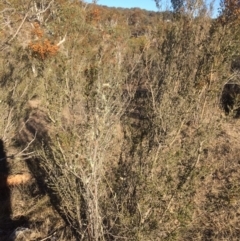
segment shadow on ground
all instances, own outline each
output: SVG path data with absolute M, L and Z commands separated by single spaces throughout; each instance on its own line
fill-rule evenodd
M 11 198 L 11 191 L 7 184 L 7 178 L 9 174 L 10 169 L 7 161 L 7 157 L 4 146 L 4 142 L 0 139 L 0 240 L 5 241 L 3 240 L 7 240 L 10 241 L 15 239 L 14 230 L 18 228 L 19 227 L 27 227 L 28 223 L 25 217 L 20 217 L 16 220 L 12 220 L 11 215 L 12 215 Z

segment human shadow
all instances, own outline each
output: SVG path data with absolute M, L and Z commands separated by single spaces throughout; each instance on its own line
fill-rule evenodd
M 7 177 L 9 173 L 9 166 L 8 166 L 6 153 L 4 148 L 4 144 L 2 140 L 0 138 L 0 227 L 1 231 L 6 229 L 9 225 L 11 222 L 11 215 L 12 211 L 11 204 L 11 194 L 10 189 L 7 184 Z
M 9 173 L 10 168 L 9 167 L 5 150 L 3 140 L 0 139 L 0 240 L 15 240 L 14 235 L 11 235 L 11 239 L 9 239 L 9 234 L 10 234 L 17 228 L 21 226 L 22 227 L 27 227 L 28 223 L 25 217 L 20 217 L 14 220 L 12 220 L 11 214 L 12 216 L 11 195 L 11 191 L 8 185 L 7 184 L 7 180 Z

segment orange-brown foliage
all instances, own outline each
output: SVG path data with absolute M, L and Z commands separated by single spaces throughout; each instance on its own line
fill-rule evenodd
M 43 32 L 44 33 L 42 29 L 41 29 L 39 24 L 35 22 L 33 25 L 34 25 L 34 29 L 32 31 L 32 35 L 34 35 L 40 38 L 44 37 L 43 36 Z
M 101 12 L 99 8 L 95 7 L 91 10 L 90 11 L 90 12 L 87 18 L 88 21 L 93 22 L 99 22 L 101 19 Z
M 49 56 L 53 56 L 54 55 L 58 52 L 59 48 L 59 46 L 55 44 L 52 44 L 48 38 L 47 40 L 47 38 L 43 40 L 44 32 L 40 25 L 39 24 L 35 22 L 33 25 L 34 25 L 34 29 L 32 30 L 32 34 L 33 36 L 37 36 L 39 40 L 37 42 L 33 42 L 29 43 L 29 47 L 31 50 L 34 56 L 41 58 L 42 60 Z
M 35 42 L 37 43 L 32 43 L 32 41 L 29 45 L 29 48 L 32 50 L 33 54 L 42 59 L 42 60 L 49 56 L 53 56 L 54 55 L 58 52 L 59 48 L 60 47 L 55 44 L 52 44 L 48 39 L 44 39 L 46 40 Z

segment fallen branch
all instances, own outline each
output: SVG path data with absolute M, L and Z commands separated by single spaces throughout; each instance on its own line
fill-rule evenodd
M 66 38 L 66 34 L 67 35 L 66 33 L 64 37 L 62 40 L 61 39 L 59 43 L 57 43 L 57 46 L 59 46 L 65 42 Z
M 26 20 L 28 16 L 28 12 L 29 13 L 28 11 L 25 15 L 25 16 L 18 28 L 14 35 L 6 42 L 8 44 L 13 41 L 18 34 L 23 25 Z
M 10 175 L 4 174 L 6 175 L 1 175 L 0 180 L 0 188 L 11 186 L 15 186 L 28 183 L 32 178 L 31 174 L 29 173 L 24 173 L 20 174 L 16 174 Z

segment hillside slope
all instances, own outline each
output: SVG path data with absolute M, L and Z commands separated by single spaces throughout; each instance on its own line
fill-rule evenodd
M 102 7 L 95 4 L 86 4 L 82 1 L 32 1 L 28 3 L 11 0 L 0 3 L 0 16 L 3 23 L 0 28 L 0 85 L 1 130 L 0 163 L 1 182 L 0 195 L 0 240 L 191 240 L 238 240 L 239 234 L 239 147 L 239 120 L 234 113 L 238 113 L 239 93 L 237 85 L 229 95 L 231 103 L 223 108 L 221 104 L 224 87 L 235 71 L 233 64 L 239 54 L 239 25 L 236 19 L 224 23 L 221 18 L 213 20 L 208 15 L 208 11 L 197 11 L 194 16 L 189 12 L 182 14 L 148 12 L 137 9 L 127 10 Z M 19 185 L 10 185 L 14 179 L 26 174 L 29 179 L 25 184 L 23 178 Z

